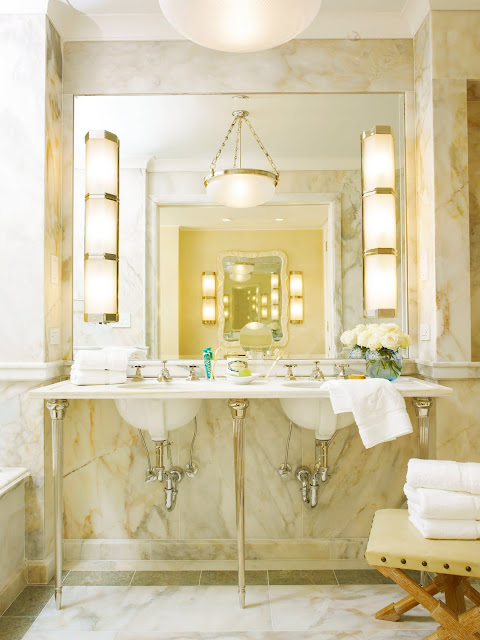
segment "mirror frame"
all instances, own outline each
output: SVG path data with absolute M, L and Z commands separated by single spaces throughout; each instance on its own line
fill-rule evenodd
M 274 341 L 272 346 L 281 347 L 285 347 L 288 343 L 288 296 L 287 273 L 287 256 L 282 250 L 270 250 L 268 251 L 253 252 L 237 251 L 225 251 L 218 254 L 217 259 L 217 268 L 218 288 L 217 292 L 218 304 L 218 314 L 217 318 L 218 322 L 218 344 L 223 347 L 235 348 L 240 347 L 240 341 L 227 341 L 224 337 L 224 333 L 225 323 L 223 297 L 224 293 L 225 273 L 223 263 L 224 259 L 228 257 L 236 257 L 248 259 L 252 259 L 264 257 L 278 257 L 281 261 L 280 279 L 281 299 L 282 300 L 281 309 L 280 323 L 282 331 L 282 338 L 278 341 Z

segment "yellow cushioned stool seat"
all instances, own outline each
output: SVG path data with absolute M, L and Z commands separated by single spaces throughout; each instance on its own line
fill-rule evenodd
M 480 577 L 480 541 L 450 540 L 435 540 L 425 539 L 409 521 L 407 510 L 380 510 L 375 515 L 365 556 L 368 563 L 375 567 L 380 573 L 390 578 L 406 591 L 408 595 L 402 599 L 383 608 L 374 615 L 378 619 L 398 622 L 403 614 L 420 604 L 424 606 L 436 622 L 440 625 L 435 633 L 429 635 L 425 640 L 480 640 L 480 594 L 470 582 L 469 577 Z M 406 569 L 417 570 L 436 574 L 432 581 L 424 586 L 418 585 L 404 570 Z M 434 597 L 440 593 L 444 594 L 445 603 Z M 474 605 L 467 611 L 467 600 Z
M 425 539 L 417 529 L 409 522 L 407 510 L 397 509 L 378 510 L 375 515 L 365 556 L 368 563 L 373 566 L 379 566 L 394 567 L 460 576 L 475 577 L 480 577 L 480 540 L 471 541 L 467 540 L 435 540 Z

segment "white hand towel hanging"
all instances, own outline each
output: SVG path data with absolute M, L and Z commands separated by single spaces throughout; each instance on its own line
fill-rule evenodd
M 322 389 L 328 389 L 334 413 L 353 412 L 354 417 L 364 446 L 368 449 L 380 443 L 389 441 L 412 432 L 413 428 L 407 412 L 404 399 L 391 383 L 385 379 L 371 379 L 362 380 L 331 380 L 324 384 Z

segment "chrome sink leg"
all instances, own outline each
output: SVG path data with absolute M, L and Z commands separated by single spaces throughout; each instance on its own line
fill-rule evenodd
M 245 495 L 245 466 L 244 443 L 244 421 L 249 403 L 247 399 L 235 399 L 229 401 L 229 406 L 231 410 L 233 421 L 234 449 L 235 483 L 236 509 L 237 542 L 238 556 L 238 588 L 240 607 L 245 608 Z
M 56 609 L 61 610 L 62 586 L 63 536 L 63 422 L 69 402 L 65 400 L 48 400 L 46 406 L 50 413 L 52 424 L 52 443 L 53 465 L 54 493 L 55 546 L 55 595 Z
M 431 398 L 426 398 L 418 397 L 413 399 L 413 406 L 414 404 L 419 430 L 419 457 L 422 459 L 427 459 L 429 454 L 429 413 L 433 402 Z M 426 572 L 422 571 L 420 573 L 420 583 L 423 587 L 426 582 Z

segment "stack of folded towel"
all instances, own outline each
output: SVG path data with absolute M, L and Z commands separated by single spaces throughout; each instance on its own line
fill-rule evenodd
M 411 459 L 408 465 L 407 482 L 403 488 L 408 501 L 409 519 L 425 538 L 440 539 L 480 539 L 480 463 L 460 463 L 453 461 L 444 461 Z
M 142 359 L 146 357 L 143 351 L 133 348 L 109 347 L 96 350 L 83 350 L 76 353 L 74 357 L 74 363 L 71 368 L 70 381 L 76 385 L 84 385 L 117 384 L 126 382 L 129 359 Z

